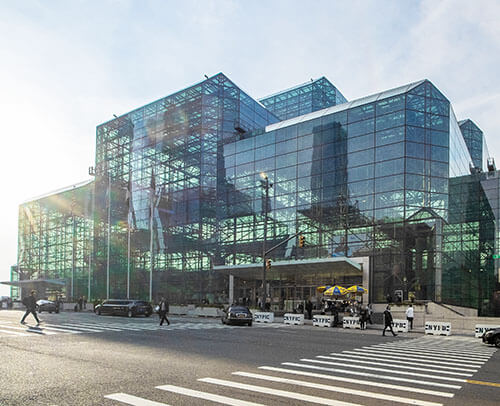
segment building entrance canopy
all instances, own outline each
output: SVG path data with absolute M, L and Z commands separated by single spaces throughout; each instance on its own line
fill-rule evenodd
M 286 261 L 273 262 L 271 269 L 266 271 L 267 280 L 278 280 L 289 279 L 298 277 L 306 283 L 321 283 L 326 279 L 331 279 L 332 283 L 335 278 L 363 276 L 363 268 L 361 264 L 349 258 L 343 257 L 334 257 L 330 258 Z M 246 280 L 258 280 L 262 279 L 262 263 L 255 263 L 253 264 L 247 264 L 227 266 L 215 266 L 214 271 L 231 275 Z
M 66 283 L 64 280 L 56 279 L 36 279 L 34 280 L 6 281 L 0 282 L 2 284 L 8 285 L 16 287 L 25 289 L 25 295 L 32 290 L 36 290 L 40 296 L 46 296 L 46 291 L 51 290 L 61 290 L 65 287 Z

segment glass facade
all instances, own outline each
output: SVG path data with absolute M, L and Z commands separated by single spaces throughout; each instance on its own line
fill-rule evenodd
M 499 252 L 499 235 L 498 221 L 500 217 L 499 200 L 500 180 L 499 171 L 474 174 L 450 179 L 450 216 L 449 223 L 444 226 L 443 250 L 445 258 L 443 272 L 443 302 L 468 307 L 477 308 L 480 314 L 489 316 L 500 314 L 500 293 L 498 287 L 499 276 L 498 272 L 500 260 L 495 258 L 495 254 Z
M 11 267 L 12 281 L 31 279 L 60 279 L 66 281 L 65 294 L 68 300 L 82 296 L 88 296 L 88 290 L 91 279 L 92 249 L 91 245 L 93 230 L 92 212 L 93 192 L 94 187 L 93 182 L 85 182 L 62 191 L 22 204 L 19 209 L 18 267 Z M 19 289 L 13 288 L 12 293 L 15 298 L 20 294 Z
M 475 123 L 469 119 L 459 122 L 460 129 L 467 147 L 470 153 L 474 166 L 479 169 L 484 170 L 486 165 L 486 160 L 483 161 L 483 143 L 485 143 L 483 133 Z
M 273 262 L 333 257 L 370 257 L 370 301 L 380 302 L 399 289 L 407 297 L 457 304 L 464 295 L 456 293 L 471 282 L 461 275 L 464 269 L 482 272 L 480 300 L 476 293 L 462 303 L 479 308 L 485 314 L 492 311 L 495 292 L 500 290 L 494 264 L 485 260 L 498 242 L 498 182 L 481 174 L 470 175 L 471 155 L 449 100 L 427 79 L 349 102 L 324 78 L 277 94 L 256 102 L 221 73 L 200 83 L 131 112 L 97 127 L 96 160 L 90 250 L 91 294 L 93 298 L 120 297 L 155 298 L 165 293 L 173 303 L 200 302 L 205 298 L 220 303 L 227 300 L 228 277 L 214 271 L 214 266 L 225 265 L 261 264 L 265 229 L 267 224 L 266 246 L 273 246 L 300 232 L 308 242 L 301 248 L 294 237 L 271 254 Z M 332 280 L 314 280 L 314 273 L 270 281 L 272 300 L 303 299 L 315 294 L 314 287 Z M 260 283 L 258 275 L 251 280 L 235 280 L 236 297 L 250 297 L 253 302 Z M 469 245 L 458 239 L 466 236 L 468 229 L 478 241 L 478 260 L 471 260 Z M 37 251 L 37 244 L 27 247 L 23 236 L 20 240 L 20 252 Z M 267 199 L 261 178 L 265 174 L 272 184 Z M 465 199 L 474 187 L 489 191 L 472 195 L 480 200 Z M 468 218 L 471 207 L 480 211 Z M 24 229 L 22 236 L 30 234 L 32 229 Z M 352 283 L 348 278 L 337 283 Z
M 321 78 L 292 88 L 266 97 L 260 100 L 264 106 L 282 120 L 285 120 L 323 109 L 329 107 L 347 102 L 345 98 L 335 86 L 324 77 Z
M 262 234 L 255 233 L 264 226 L 258 215 L 262 212 L 262 194 L 257 187 L 259 172 L 265 172 L 273 183 L 273 195 L 268 203 L 272 225 L 271 240 L 277 241 L 300 231 L 306 236 L 308 247 L 301 255 L 306 258 L 318 258 L 335 255 L 370 256 L 372 260 L 372 298 L 379 302 L 396 289 L 414 292 L 418 299 L 434 299 L 434 277 L 437 266 L 441 266 L 441 251 L 436 248 L 436 240 L 442 239 L 442 222 L 448 218 L 448 187 L 450 148 L 450 104 L 428 80 L 414 86 L 372 96 L 351 107 L 351 103 L 337 106 L 336 112 L 285 126 L 268 126 L 269 131 L 246 140 L 227 144 L 224 149 L 225 178 L 237 193 L 225 206 L 243 205 L 248 209 L 242 216 L 230 215 L 225 235 L 230 239 L 223 243 L 232 253 L 227 259 L 237 257 L 243 234 L 256 244 L 251 261 L 260 261 L 258 247 Z M 275 252 L 275 261 L 293 256 L 296 243 L 292 241 L 280 251 Z M 457 167 L 468 169 L 469 159 L 456 155 Z M 239 222 L 240 231 L 232 225 Z
M 220 233 L 219 206 L 224 194 L 225 180 L 222 176 L 222 156 L 224 144 L 244 137 L 247 132 L 279 121 L 274 115 L 239 89 L 222 73 L 207 80 L 97 127 L 96 163 L 95 226 L 94 246 L 95 262 L 94 293 L 100 297 L 148 297 L 148 290 L 152 288 L 152 297 L 167 293 L 163 287 L 168 286 L 168 293 L 172 301 L 201 300 L 207 295 L 213 277 L 209 272 L 218 255 L 215 250 Z

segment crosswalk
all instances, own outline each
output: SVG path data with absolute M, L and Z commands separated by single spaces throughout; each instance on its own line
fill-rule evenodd
M 470 337 L 436 337 L 425 336 L 413 339 L 393 341 L 337 352 L 282 362 L 279 366 L 263 365 L 252 371 L 233 371 L 229 379 L 207 377 L 198 379 L 189 387 L 168 384 L 157 386 L 156 398 L 162 398 L 160 402 L 125 393 L 112 393 L 103 397 L 113 402 L 105 405 L 164 406 L 172 405 L 181 398 L 197 398 L 200 403 L 242 406 L 271 405 L 285 403 L 292 405 L 316 404 L 342 406 L 350 406 L 372 404 L 405 404 L 425 406 L 438 406 L 446 404 L 480 369 L 495 352 L 495 348 L 485 346 L 477 339 Z M 252 398 L 264 403 L 251 402 Z M 234 392 L 235 397 L 226 395 Z M 206 391 L 207 386 L 214 389 Z
M 44 322 L 39 326 L 21 325 L 12 321 L 0 320 L 0 338 L 5 337 L 23 337 L 62 334 L 72 334 L 112 332 L 135 331 L 157 331 L 190 330 L 223 329 L 243 328 L 238 326 L 224 325 L 220 323 L 210 322 L 174 322 L 169 325 L 160 326 L 155 322 L 104 321 L 102 319 L 97 322 L 89 321 L 63 321 L 56 323 L 48 322 Z M 273 324 L 253 324 L 258 328 L 278 328 L 283 326 L 275 323 Z

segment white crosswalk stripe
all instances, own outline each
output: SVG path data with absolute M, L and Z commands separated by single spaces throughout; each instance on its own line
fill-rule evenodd
M 49 323 L 43 322 L 39 327 L 27 326 L 20 326 L 15 322 L 0 320 L 0 337 L 23 337 L 37 335 L 71 334 L 92 333 L 114 332 L 133 331 L 137 332 L 158 331 L 193 330 L 220 329 L 236 329 L 244 327 L 225 325 L 211 321 L 207 322 L 175 322 L 168 325 L 160 326 L 157 321 L 131 322 L 123 322 L 111 321 L 99 319 L 99 321 L 80 321 L 62 320 L 57 323 L 53 322 Z M 273 324 L 254 324 L 254 326 L 261 328 L 280 328 L 284 325 L 275 323 Z
M 458 344 L 467 340 L 460 340 L 422 337 L 416 339 L 399 341 L 390 345 L 373 345 L 326 355 L 318 355 L 313 359 L 305 358 L 298 361 L 282 362 L 282 367 L 266 366 L 258 366 L 259 373 L 248 371 L 236 371 L 231 374 L 236 380 L 221 379 L 213 377 L 199 378 L 192 385 L 211 384 L 214 389 L 208 392 L 169 384 L 155 387 L 166 392 L 166 401 L 172 401 L 168 394 L 198 398 L 219 404 L 243 406 L 256 405 L 246 401 L 231 397 L 223 396 L 217 392 L 228 392 L 223 388 L 230 388 L 240 395 L 246 391 L 250 397 L 258 394 L 265 404 L 271 405 L 277 403 L 276 398 L 281 398 L 292 404 L 318 404 L 343 406 L 363 404 L 369 399 L 396 404 L 405 404 L 425 406 L 442 406 L 444 400 L 453 398 L 456 391 L 485 364 L 497 350 L 479 346 L 477 341 L 471 341 L 463 349 L 462 354 L 455 352 Z M 417 348 L 430 352 L 421 356 L 411 354 Z M 472 353 L 481 355 L 481 360 L 470 361 Z M 126 403 L 141 406 L 149 406 L 149 403 Z M 327 397 L 318 393 L 330 393 Z M 441 357 L 450 360 L 443 362 Z M 455 354 L 451 358 L 447 354 Z

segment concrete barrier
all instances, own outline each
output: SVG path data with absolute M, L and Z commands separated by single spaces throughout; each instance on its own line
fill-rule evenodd
M 361 328 L 360 323 L 360 318 L 358 317 L 343 317 L 343 328 L 352 328 L 359 329 Z
M 188 307 L 187 306 L 175 305 L 170 305 L 169 308 L 169 314 L 178 315 L 186 315 L 188 311 Z
M 333 326 L 334 318 L 333 316 L 319 315 L 314 315 L 312 319 L 313 323 L 313 326 L 324 327 L 331 327 Z
M 284 324 L 300 325 L 304 325 L 304 316 L 303 314 L 285 313 L 284 316 Z
M 255 312 L 254 315 L 254 321 L 257 322 L 270 323 L 274 322 L 274 313 L 272 312 Z
M 500 325 L 490 325 L 480 324 L 476 324 L 475 329 L 475 337 L 477 338 L 481 338 L 485 332 L 493 329 L 500 328 Z
M 451 335 L 451 323 L 447 322 L 443 322 L 427 321 L 425 324 L 425 334 L 440 335 L 444 335 L 448 336 Z
M 400 332 L 407 333 L 409 330 L 409 325 L 408 320 L 398 319 L 393 319 L 393 330 L 396 332 Z

